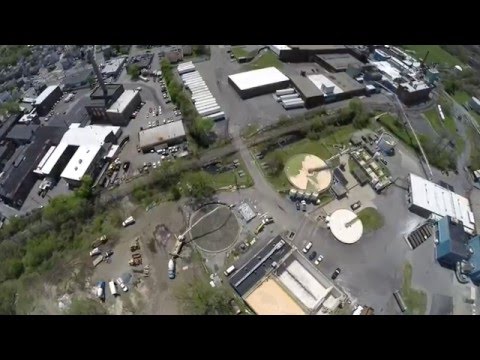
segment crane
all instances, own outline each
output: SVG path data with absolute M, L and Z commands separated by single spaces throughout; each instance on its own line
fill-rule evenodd
M 217 206 L 217 207 L 201 217 L 186 229 L 182 234 L 178 235 L 178 238 L 176 235 L 176 243 L 171 253 L 170 251 L 171 259 L 173 262 L 179 257 L 184 244 L 185 244 L 186 236 L 199 222 L 219 209 L 222 206 Z

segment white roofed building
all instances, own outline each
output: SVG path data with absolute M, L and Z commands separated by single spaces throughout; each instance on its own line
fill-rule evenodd
M 244 99 L 260 95 L 274 92 L 274 91 L 288 87 L 291 80 L 275 67 L 269 67 L 267 68 L 259 69 L 235 74 L 228 77 L 228 81 L 239 94 L 242 99 Z
M 128 124 L 130 117 L 141 102 L 140 92 L 136 90 L 125 90 L 113 104 L 106 111 L 108 118 L 113 125 L 118 126 L 125 126 Z
M 50 148 L 37 167 L 34 172 L 42 176 L 54 178 L 60 177 L 65 179 L 70 185 L 75 186 L 79 185 L 83 176 L 88 175 L 95 177 L 95 170 L 99 168 L 97 164 L 110 150 L 112 146 L 121 134 L 121 128 L 113 126 L 105 126 L 91 125 L 84 127 L 79 127 L 79 123 L 73 123 L 63 137 L 59 144 Z
M 423 217 L 430 217 L 438 219 L 448 215 L 452 218 L 462 222 L 466 232 L 471 233 L 475 232 L 475 219 L 468 199 L 454 192 L 414 174 L 409 174 L 409 193 L 408 198 L 409 210 Z

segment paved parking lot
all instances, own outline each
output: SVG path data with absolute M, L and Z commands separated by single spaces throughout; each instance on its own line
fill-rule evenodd
M 227 120 L 216 123 L 216 129 L 217 133 L 226 135 L 230 132 L 238 132 L 243 128 L 251 124 L 256 124 L 261 127 L 271 124 L 277 121 L 280 116 L 292 116 L 304 112 L 306 109 L 298 109 L 287 111 L 278 103 L 274 100 L 272 94 L 264 95 L 245 100 L 242 100 L 229 83 L 228 85 L 228 76 L 239 72 L 246 71 L 244 66 L 235 62 L 230 62 L 230 57 L 225 48 L 221 48 L 217 46 L 211 46 L 211 56 L 210 60 L 194 64 L 208 86 L 213 95 L 228 117 L 231 114 L 235 114 L 232 121 Z

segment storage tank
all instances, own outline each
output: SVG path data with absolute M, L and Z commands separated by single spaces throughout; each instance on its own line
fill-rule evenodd
M 297 198 L 301 200 L 304 199 L 304 191 L 299 190 L 297 193 Z
M 383 134 L 376 143 L 381 151 L 386 153 L 389 154 L 393 152 L 396 145 L 396 141 L 391 136 L 387 134 Z
M 298 191 L 295 189 L 290 189 L 289 195 L 291 199 L 295 199 L 296 196 Z

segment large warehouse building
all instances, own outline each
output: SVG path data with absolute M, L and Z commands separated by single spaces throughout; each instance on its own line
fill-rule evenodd
M 73 123 L 63 136 L 60 142 L 57 146 L 51 146 L 34 171 L 37 175 L 59 179 L 59 177 L 64 179 L 72 186 L 78 186 L 83 176 L 89 175 L 95 178 L 102 165 L 98 163 L 108 152 L 113 144 L 117 142 L 118 138 L 121 134 L 120 127 L 91 125 L 84 127 L 79 127 L 79 123 Z
M 130 117 L 138 106 L 140 105 L 141 99 L 139 91 L 135 90 L 125 90 L 115 102 L 110 106 L 106 112 L 109 119 L 112 125 L 119 126 L 125 126 L 128 124 Z
M 166 144 L 170 146 L 171 145 L 180 143 L 186 140 L 186 134 L 184 126 L 182 121 L 176 121 L 169 123 L 158 126 L 143 130 L 139 132 L 139 145 L 142 151 L 146 152 L 151 150 L 160 145 Z
M 364 86 L 353 79 L 346 73 L 331 73 L 317 74 L 318 73 L 305 76 L 291 76 L 292 83 L 304 101 L 307 108 L 318 106 L 326 103 L 348 99 L 357 96 L 361 96 L 366 94 L 366 88 Z
M 279 236 L 273 239 L 230 277 L 229 283 L 257 315 L 295 315 L 316 314 L 320 315 L 332 312 L 344 299 L 343 293 L 327 278 L 320 273 L 308 260 L 292 249 L 291 245 Z
M 409 189 L 408 200 L 409 210 L 421 216 L 426 217 L 433 216 L 439 218 L 447 216 L 462 222 L 466 232 L 472 234 L 475 230 L 475 219 L 468 199 L 453 192 L 443 187 L 414 174 L 409 174 Z
M 363 63 L 348 53 L 341 53 L 337 54 L 318 54 L 314 56 L 314 61 L 330 72 L 342 72 L 346 71 L 349 66 L 358 67 L 363 66 Z
M 44 155 L 46 154 L 50 146 L 59 143 L 65 131 L 65 127 L 43 126 L 36 131 L 34 140 L 30 144 L 17 147 L 14 153 L 6 163 L 3 169 L 3 176 L 0 177 L 0 198 L 7 204 L 16 208 L 20 208 L 37 180 L 38 176 L 34 171 Z
M 290 82 L 289 78 L 273 66 L 267 68 L 259 69 L 235 74 L 228 77 L 228 81 L 238 93 L 242 99 L 245 99 L 264 94 L 271 93 L 277 90 L 285 88 L 289 86 Z
M 47 115 L 52 108 L 55 103 L 62 97 L 63 93 L 58 85 L 53 85 L 47 87 L 35 100 L 34 104 L 33 104 L 39 116 L 43 116 Z
M 279 47 L 278 55 L 280 60 L 286 62 L 313 62 L 315 55 L 320 54 L 331 54 L 348 53 L 351 51 L 344 45 L 293 45 L 283 46 L 275 45 Z

